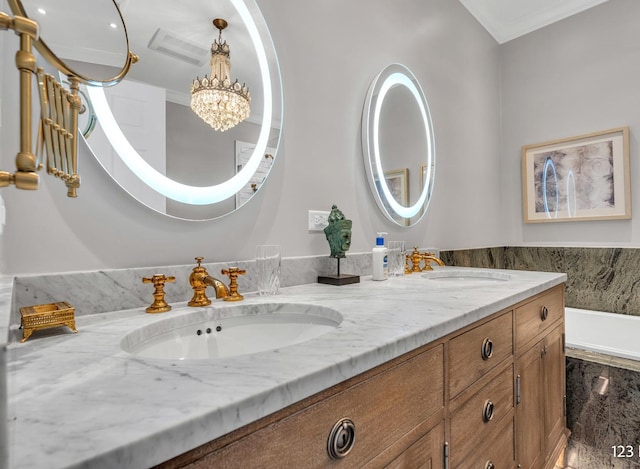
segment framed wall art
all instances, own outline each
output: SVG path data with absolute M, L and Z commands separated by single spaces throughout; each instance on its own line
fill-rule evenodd
M 631 202 L 629 160 L 629 131 L 628 126 L 614 129 L 522 147 L 523 215 L 525 223 L 572 221 L 618 219 L 631 219 Z

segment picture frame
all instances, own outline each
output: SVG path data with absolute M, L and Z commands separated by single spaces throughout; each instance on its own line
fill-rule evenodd
M 407 167 L 400 169 L 385 171 L 384 176 L 390 191 L 396 201 L 404 206 L 408 206 L 409 198 L 409 186 L 408 181 L 409 171 Z M 385 199 L 381 197 L 387 213 L 392 214 L 394 213 Z M 382 188 L 380 184 L 380 180 L 376 177 L 376 188 L 379 194 L 382 194 Z M 402 219 L 403 223 L 408 224 L 409 220 Z
M 419 193 L 422 193 L 423 190 L 425 185 L 427 173 L 427 164 L 420 164 L 419 166 L 420 182 Z M 423 205 L 420 211 L 420 216 L 422 217 L 426 209 Z
M 522 169 L 523 217 L 524 223 L 534 223 L 625 219 L 631 218 L 631 204 L 629 146 L 629 127 L 621 127 L 522 147 Z
M 423 189 L 425 184 L 426 174 L 427 165 L 425 164 L 421 164 L 419 165 L 420 179 L 420 185 L 419 192 L 422 192 Z

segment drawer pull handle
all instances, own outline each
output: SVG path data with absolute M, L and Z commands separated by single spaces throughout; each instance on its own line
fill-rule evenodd
M 488 400 L 486 400 L 483 407 L 482 420 L 486 423 L 493 419 L 494 412 L 494 405 L 492 401 Z
M 544 305 L 541 309 L 541 320 L 544 321 L 548 318 L 548 314 L 549 312 L 547 307 L 545 306 Z
M 491 358 L 493 354 L 493 343 L 491 339 L 487 338 L 486 337 L 483 341 L 482 345 L 481 354 L 483 360 L 487 360 Z
M 331 431 L 328 439 L 327 448 L 328 453 L 331 459 L 336 460 L 343 458 L 352 450 L 355 442 L 355 425 L 351 419 L 343 418 L 336 423 Z
M 495 469 L 495 466 L 491 460 L 488 460 L 485 465 L 485 468 L 483 469 Z

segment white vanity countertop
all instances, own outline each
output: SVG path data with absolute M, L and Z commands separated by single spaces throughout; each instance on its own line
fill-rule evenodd
M 344 322 L 335 330 L 306 342 L 274 351 L 222 359 L 180 361 L 136 358 L 121 350 L 120 341 L 126 333 L 155 321 L 195 311 L 181 303 L 168 313 L 148 315 L 143 308 L 77 317 L 78 334 L 67 333 L 65 328 L 34 334 L 25 344 L 11 343 L 8 349 L 8 423 L 10 468 L 53 468 L 72 467 L 111 468 L 146 468 L 162 462 L 374 367 L 542 291 L 566 281 L 566 274 L 500 270 L 487 272 L 509 273 L 511 280 L 488 282 L 444 282 L 425 280 L 418 273 L 377 283 L 364 276 L 360 283 L 341 287 L 315 284 L 286 288 L 274 297 L 246 296 L 244 304 L 269 302 L 302 303 L 334 308 L 344 316 Z M 212 307 L 221 308 L 230 304 L 215 299 Z
M 0 276 L 0 347 L 6 346 L 8 342 L 9 327 L 11 308 L 13 280 L 13 277 L 9 276 Z

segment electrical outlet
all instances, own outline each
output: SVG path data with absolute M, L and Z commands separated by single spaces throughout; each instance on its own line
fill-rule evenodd
M 328 211 L 322 211 L 308 210 L 308 231 L 323 231 L 326 226 L 328 226 L 328 219 L 330 212 Z

